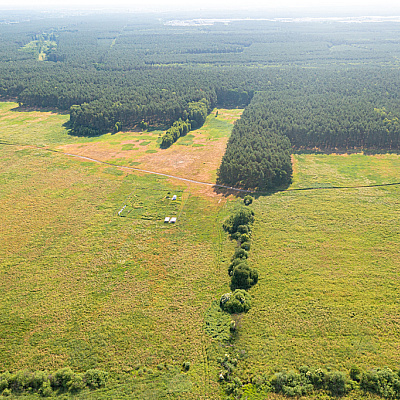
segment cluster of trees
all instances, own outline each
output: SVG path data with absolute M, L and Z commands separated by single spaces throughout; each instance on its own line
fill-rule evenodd
M 175 89 L 160 89 L 156 87 L 165 84 L 158 81 L 165 74 L 160 74 L 155 80 L 155 88 L 147 87 L 137 87 L 128 94 L 122 88 L 120 93 L 111 93 L 109 98 L 104 97 L 90 102 L 71 106 L 70 111 L 70 122 L 73 133 L 80 135 L 97 135 L 112 131 L 116 123 L 120 122 L 125 129 L 131 128 L 145 121 L 149 124 L 168 124 L 181 118 L 190 123 L 192 129 L 203 124 L 209 109 L 216 104 L 215 90 L 201 90 L 195 87 L 184 87 L 180 89 L 178 83 Z
M 183 112 L 183 121 L 181 118 L 177 121 L 175 121 L 171 127 L 165 133 L 162 138 L 161 147 L 166 148 L 172 145 L 179 137 L 184 136 L 192 129 L 200 128 L 204 123 L 208 114 L 211 110 L 210 104 L 207 99 L 204 98 L 199 101 L 195 102 L 190 102 L 187 107 Z
M 69 368 L 63 368 L 51 373 L 44 371 L 38 371 L 32 372 L 25 370 L 19 371 L 15 373 L 11 373 L 7 371 L 0 374 L 0 393 L 4 396 L 8 396 L 12 394 L 19 395 L 26 393 L 36 393 L 40 396 L 45 397 L 50 397 L 54 394 L 69 393 L 76 393 L 84 389 L 97 389 L 105 386 L 108 378 L 108 374 L 102 370 L 94 369 L 87 370 L 85 373 L 75 373 Z
M 193 128 L 194 129 L 198 128 L 202 126 L 206 120 L 207 116 L 213 107 L 209 101 L 205 98 L 203 98 L 199 101 L 195 102 L 190 102 L 188 105 L 188 109 L 184 111 L 184 115 L 183 116 L 184 120 L 189 120 Z
M 162 137 L 162 141 L 160 146 L 161 148 L 165 148 L 170 147 L 173 143 L 177 141 L 179 137 L 185 136 L 191 129 L 191 125 L 190 121 L 182 121 L 182 119 L 178 119 L 180 120 L 174 122 L 173 124 L 166 132 Z
M 400 102 L 396 99 L 391 99 L 373 98 L 366 93 L 355 95 L 347 95 L 343 92 L 318 94 L 309 89 L 302 93 L 295 91 L 291 93 L 283 93 L 278 97 L 266 92 L 258 94 L 258 101 L 266 106 L 257 109 L 257 118 L 263 121 L 265 128 L 271 131 L 282 134 L 288 137 L 293 148 L 298 149 L 304 148 L 339 149 L 382 149 L 391 150 L 400 148 Z M 386 106 L 377 107 L 380 103 Z
M 235 124 L 220 166 L 218 172 L 218 182 L 229 185 L 262 190 L 270 188 L 290 184 L 292 173 L 291 156 L 291 147 L 289 139 L 287 137 L 268 128 L 266 120 L 259 117 L 261 111 L 269 106 L 262 102 L 262 95 L 256 94 L 250 104 L 245 110 L 240 120 Z

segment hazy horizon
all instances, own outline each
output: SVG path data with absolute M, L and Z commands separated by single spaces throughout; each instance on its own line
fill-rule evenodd
M 150 0 L 144 3 L 136 1 L 115 0 L 110 7 L 110 1 L 101 0 L 97 1 L 89 0 L 70 0 L 67 4 L 55 5 L 53 0 L 39 0 L 33 3 L 27 0 L 15 0 L 11 6 L 0 5 L 0 10 L 5 11 L 64 11 L 68 10 L 75 11 L 92 11 L 117 12 L 121 11 L 128 12 L 172 12 L 183 13 L 187 12 L 220 13 L 231 13 L 238 12 L 259 13 L 263 15 L 314 16 L 331 16 L 336 15 L 340 16 L 383 15 L 400 15 L 400 7 L 398 2 L 390 1 L 383 4 L 376 1 L 343 0 L 322 2 L 314 0 L 306 0 L 300 3 L 292 0 L 282 0 L 277 7 L 275 2 L 263 2 L 252 0 L 241 2 L 223 0 L 218 2 L 208 0 L 187 2 L 183 0 L 162 1 L 158 0 Z

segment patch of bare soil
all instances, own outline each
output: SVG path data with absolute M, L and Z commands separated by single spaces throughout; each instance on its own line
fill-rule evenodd
M 151 154 L 146 154 L 138 158 L 137 161 L 141 162 L 140 167 L 146 169 L 204 182 L 215 182 L 214 175 L 215 171 L 219 166 L 223 155 L 225 151 L 227 139 L 224 138 L 217 141 L 208 142 L 204 147 L 194 147 L 174 145 L 167 149 L 161 150 L 157 153 Z

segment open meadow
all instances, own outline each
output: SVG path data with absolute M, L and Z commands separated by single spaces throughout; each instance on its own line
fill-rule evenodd
M 259 282 L 251 291 L 255 305 L 241 321 L 241 327 L 236 347 L 245 353 L 242 365 L 244 376 L 294 370 L 303 366 L 347 372 L 353 364 L 364 370 L 387 367 L 399 369 L 400 341 L 399 277 L 400 209 L 399 186 L 373 187 L 353 187 L 399 182 L 400 159 L 398 155 L 365 156 L 361 154 L 345 155 L 307 155 L 294 156 L 294 182 L 288 190 L 259 198 L 254 204 L 256 219 L 253 231 L 253 244 L 251 259 L 261 275 Z M 339 185 L 342 189 L 331 189 Z
M 106 388 L 68 396 L 85 399 L 224 399 L 218 380 L 219 367 L 215 359 L 226 351 L 226 315 L 215 316 L 209 306 L 229 289 L 228 263 L 235 246 L 222 230 L 222 222 L 240 199 L 219 195 L 210 188 L 71 157 L 61 152 L 80 155 L 124 166 L 132 166 L 213 183 L 234 120 L 240 117 L 241 110 L 219 110 L 219 115 L 210 114 L 204 127 L 191 133 L 166 150 L 159 150 L 159 132 L 123 132 L 93 138 L 71 137 L 64 126 L 67 116 L 49 112 L 12 110 L 16 103 L 0 103 L 0 141 L 19 145 L 0 144 L 0 364 L 2 370 L 54 370 L 67 366 L 78 372 L 97 367 L 111 374 Z M 399 276 L 400 208 L 399 186 L 359 187 L 398 181 L 400 162 L 399 155 L 324 155 L 301 154 L 293 156 L 294 180 L 288 190 L 257 197 L 251 206 L 255 213 L 250 261 L 258 269 L 260 280 L 250 291 L 254 307 L 246 314 L 238 317 L 239 327 L 233 348 L 240 355 L 238 374 L 245 382 L 255 375 L 290 369 L 306 365 L 347 371 L 353 363 L 364 369 L 387 366 L 397 369 L 400 350 Z M 165 216 L 177 216 L 176 225 L 163 223 Z M 190 362 L 189 372 L 182 372 L 183 362 Z M 253 394 L 249 398 L 266 398 Z
M 226 213 L 225 200 L 210 193 L 206 196 L 197 188 L 163 177 L 141 174 L 75 158 L 45 149 L 60 149 L 72 142 L 80 149 L 103 148 L 103 161 L 131 162 L 132 150 L 123 150 L 126 141 L 137 142 L 143 133 L 129 133 L 92 139 L 70 137 L 62 126 L 66 117 L 51 113 L 10 111 L 16 104 L 2 104 L 1 140 L 29 145 L 1 145 L 0 215 L 1 303 L 0 320 L 0 362 L 3 370 L 36 369 L 54 370 L 66 365 L 77 371 L 98 368 L 108 371 L 119 384 L 129 380 L 129 389 L 103 395 L 109 398 L 138 396 L 142 398 L 218 398 L 215 366 L 208 366 L 206 351 L 211 340 L 203 331 L 204 315 L 214 299 L 227 290 L 227 281 L 220 261 L 225 251 L 230 252 L 232 246 L 222 234 L 221 225 Z M 208 123 L 195 135 L 204 141 L 222 140 L 217 136 L 223 131 L 207 130 Z M 186 153 L 201 152 L 202 147 L 177 146 Z M 191 362 L 188 374 L 181 374 L 182 362 Z M 166 216 L 177 217 L 177 224 L 163 224 Z M 225 142 L 233 122 L 225 123 Z M 146 153 L 140 141 L 137 152 L 143 157 Z M 150 147 L 155 148 L 158 136 L 153 134 Z M 85 155 L 97 156 L 86 149 Z M 170 200 L 175 193 L 177 201 Z M 31 147 L 37 142 L 41 147 Z

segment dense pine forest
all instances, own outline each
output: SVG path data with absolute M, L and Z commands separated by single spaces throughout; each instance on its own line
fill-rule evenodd
M 400 31 L 397 23 L 384 23 L 377 34 L 374 23 L 353 24 L 336 22 L 289 23 L 277 20 L 234 20 L 227 22 L 211 21 L 206 24 L 190 21 L 180 25 L 165 15 L 93 15 L 44 18 L 40 15 L 24 18 L 9 13 L 0 24 L 0 95 L 2 99 L 16 99 L 21 107 L 50 108 L 70 112 L 70 135 L 93 136 L 136 127 L 163 126 L 169 130 L 163 140 L 163 147 L 171 146 L 182 135 L 201 126 L 207 114 L 216 106 L 231 107 L 248 107 L 234 130 L 219 172 L 219 181 L 230 185 L 261 189 L 287 184 L 291 178 L 290 154 L 292 150 L 310 149 L 331 150 L 398 150 L 400 145 L 399 133 L 400 103 L 398 93 L 400 42 Z M 194 104 L 202 104 L 201 110 L 193 111 Z

